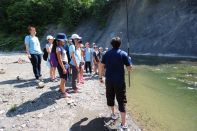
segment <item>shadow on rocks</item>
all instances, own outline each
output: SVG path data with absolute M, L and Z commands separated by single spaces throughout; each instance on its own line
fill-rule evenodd
M 7 117 L 14 117 L 18 115 L 21 115 L 26 113 L 35 111 L 43 109 L 56 103 L 56 99 L 57 100 L 61 98 L 61 94 L 59 92 L 55 91 L 48 91 L 50 92 L 43 93 L 40 97 L 35 99 L 31 101 L 28 101 L 20 105 L 15 107 L 15 109 L 10 109 L 6 114 Z
M 38 84 L 33 80 L 35 79 L 23 80 L 24 79 L 20 80 L 15 79 L 13 80 L 14 79 L 10 80 L 2 81 L 1 80 L 0 85 L 11 84 L 15 85 L 13 86 L 19 88 L 23 88 L 35 86 Z
M 104 124 L 104 118 L 96 118 L 88 122 L 88 124 L 84 125 L 83 126 L 83 122 L 87 121 L 88 119 L 87 117 L 82 119 L 76 123 L 72 125 L 69 131 L 104 131 L 106 130 Z

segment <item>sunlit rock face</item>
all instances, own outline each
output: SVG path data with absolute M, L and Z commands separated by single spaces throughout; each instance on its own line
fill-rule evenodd
M 136 53 L 141 53 L 164 54 L 173 54 L 193 56 L 197 56 L 197 0 L 128 0 L 129 20 L 129 30 L 130 46 L 131 52 Z M 119 36 L 123 38 L 122 43 L 123 41 L 122 48 L 127 49 L 128 45 L 126 35 L 126 6 L 125 1 L 120 0 L 120 2 L 115 2 L 112 9 L 111 9 L 109 18 L 105 28 L 100 29 L 98 25 L 94 20 L 90 20 L 82 23 L 75 31 L 84 36 L 84 41 L 96 42 L 99 45 L 106 47 L 110 47 L 110 41 L 113 36 Z

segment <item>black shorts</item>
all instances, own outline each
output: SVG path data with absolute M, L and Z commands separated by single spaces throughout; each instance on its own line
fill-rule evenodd
M 57 67 L 60 78 L 62 78 L 66 80 L 68 79 L 69 70 L 68 69 L 66 74 L 63 74 L 63 70 L 59 64 L 58 65 Z M 65 66 L 65 63 L 64 64 Z
M 126 94 L 126 84 L 124 83 L 118 85 L 113 83 L 114 82 L 110 82 L 106 81 L 105 83 L 106 87 L 106 91 L 107 105 L 110 106 L 114 106 L 115 102 L 115 97 L 116 97 L 118 104 L 120 113 L 121 112 L 125 112 L 125 104 L 127 103 Z

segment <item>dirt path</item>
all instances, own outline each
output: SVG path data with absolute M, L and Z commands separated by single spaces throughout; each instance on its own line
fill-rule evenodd
M 43 60 L 42 66 L 42 70 L 46 85 L 43 89 L 38 89 L 36 84 L 33 79 L 32 67 L 28 60 L 24 54 L 0 54 L 0 69 L 5 69 L 5 74 L 0 74 L 0 131 L 101 131 L 106 130 L 104 122 L 110 120 L 108 119 L 110 112 L 106 105 L 105 94 L 105 89 L 104 85 L 99 83 L 96 77 L 85 76 L 86 81 L 84 85 L 80 85 L 81 93 L 76 94 L 72 94 L 72 98 L 68 99 L 62 98 L 60 93 L 58 91 L 58 82 L 50 82 L 48 78 L 48 68 Z M 138 131 L 140 130 L 136 124 L 132 120 L 128 115 L 128 123 L 131 131 Z M 119 121 L 110 126 L 108 130 L 116 130 L 115 128 Z M 23 61 L 24 60 L 22 64 L 15 63 L 20 57 Z M 70 88 L 70 82 L 68 82 L 66 87 Z M 21 80 L 16 80 L 18 75 Z

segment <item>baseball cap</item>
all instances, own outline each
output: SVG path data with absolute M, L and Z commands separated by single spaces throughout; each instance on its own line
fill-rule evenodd
M 64 42 L 67 41 L 67 37 L 66 34 L 62 33 L 58 33 L 56 37 L 56 39 Z
M 82 37 L 81 37 L 77 34 L 72 34 L 71 39 L 82 39 Z
M 55 38 L 51 35 L 49 35 L 45 38 L 48 39 L 46 40 L 53 39 Z

